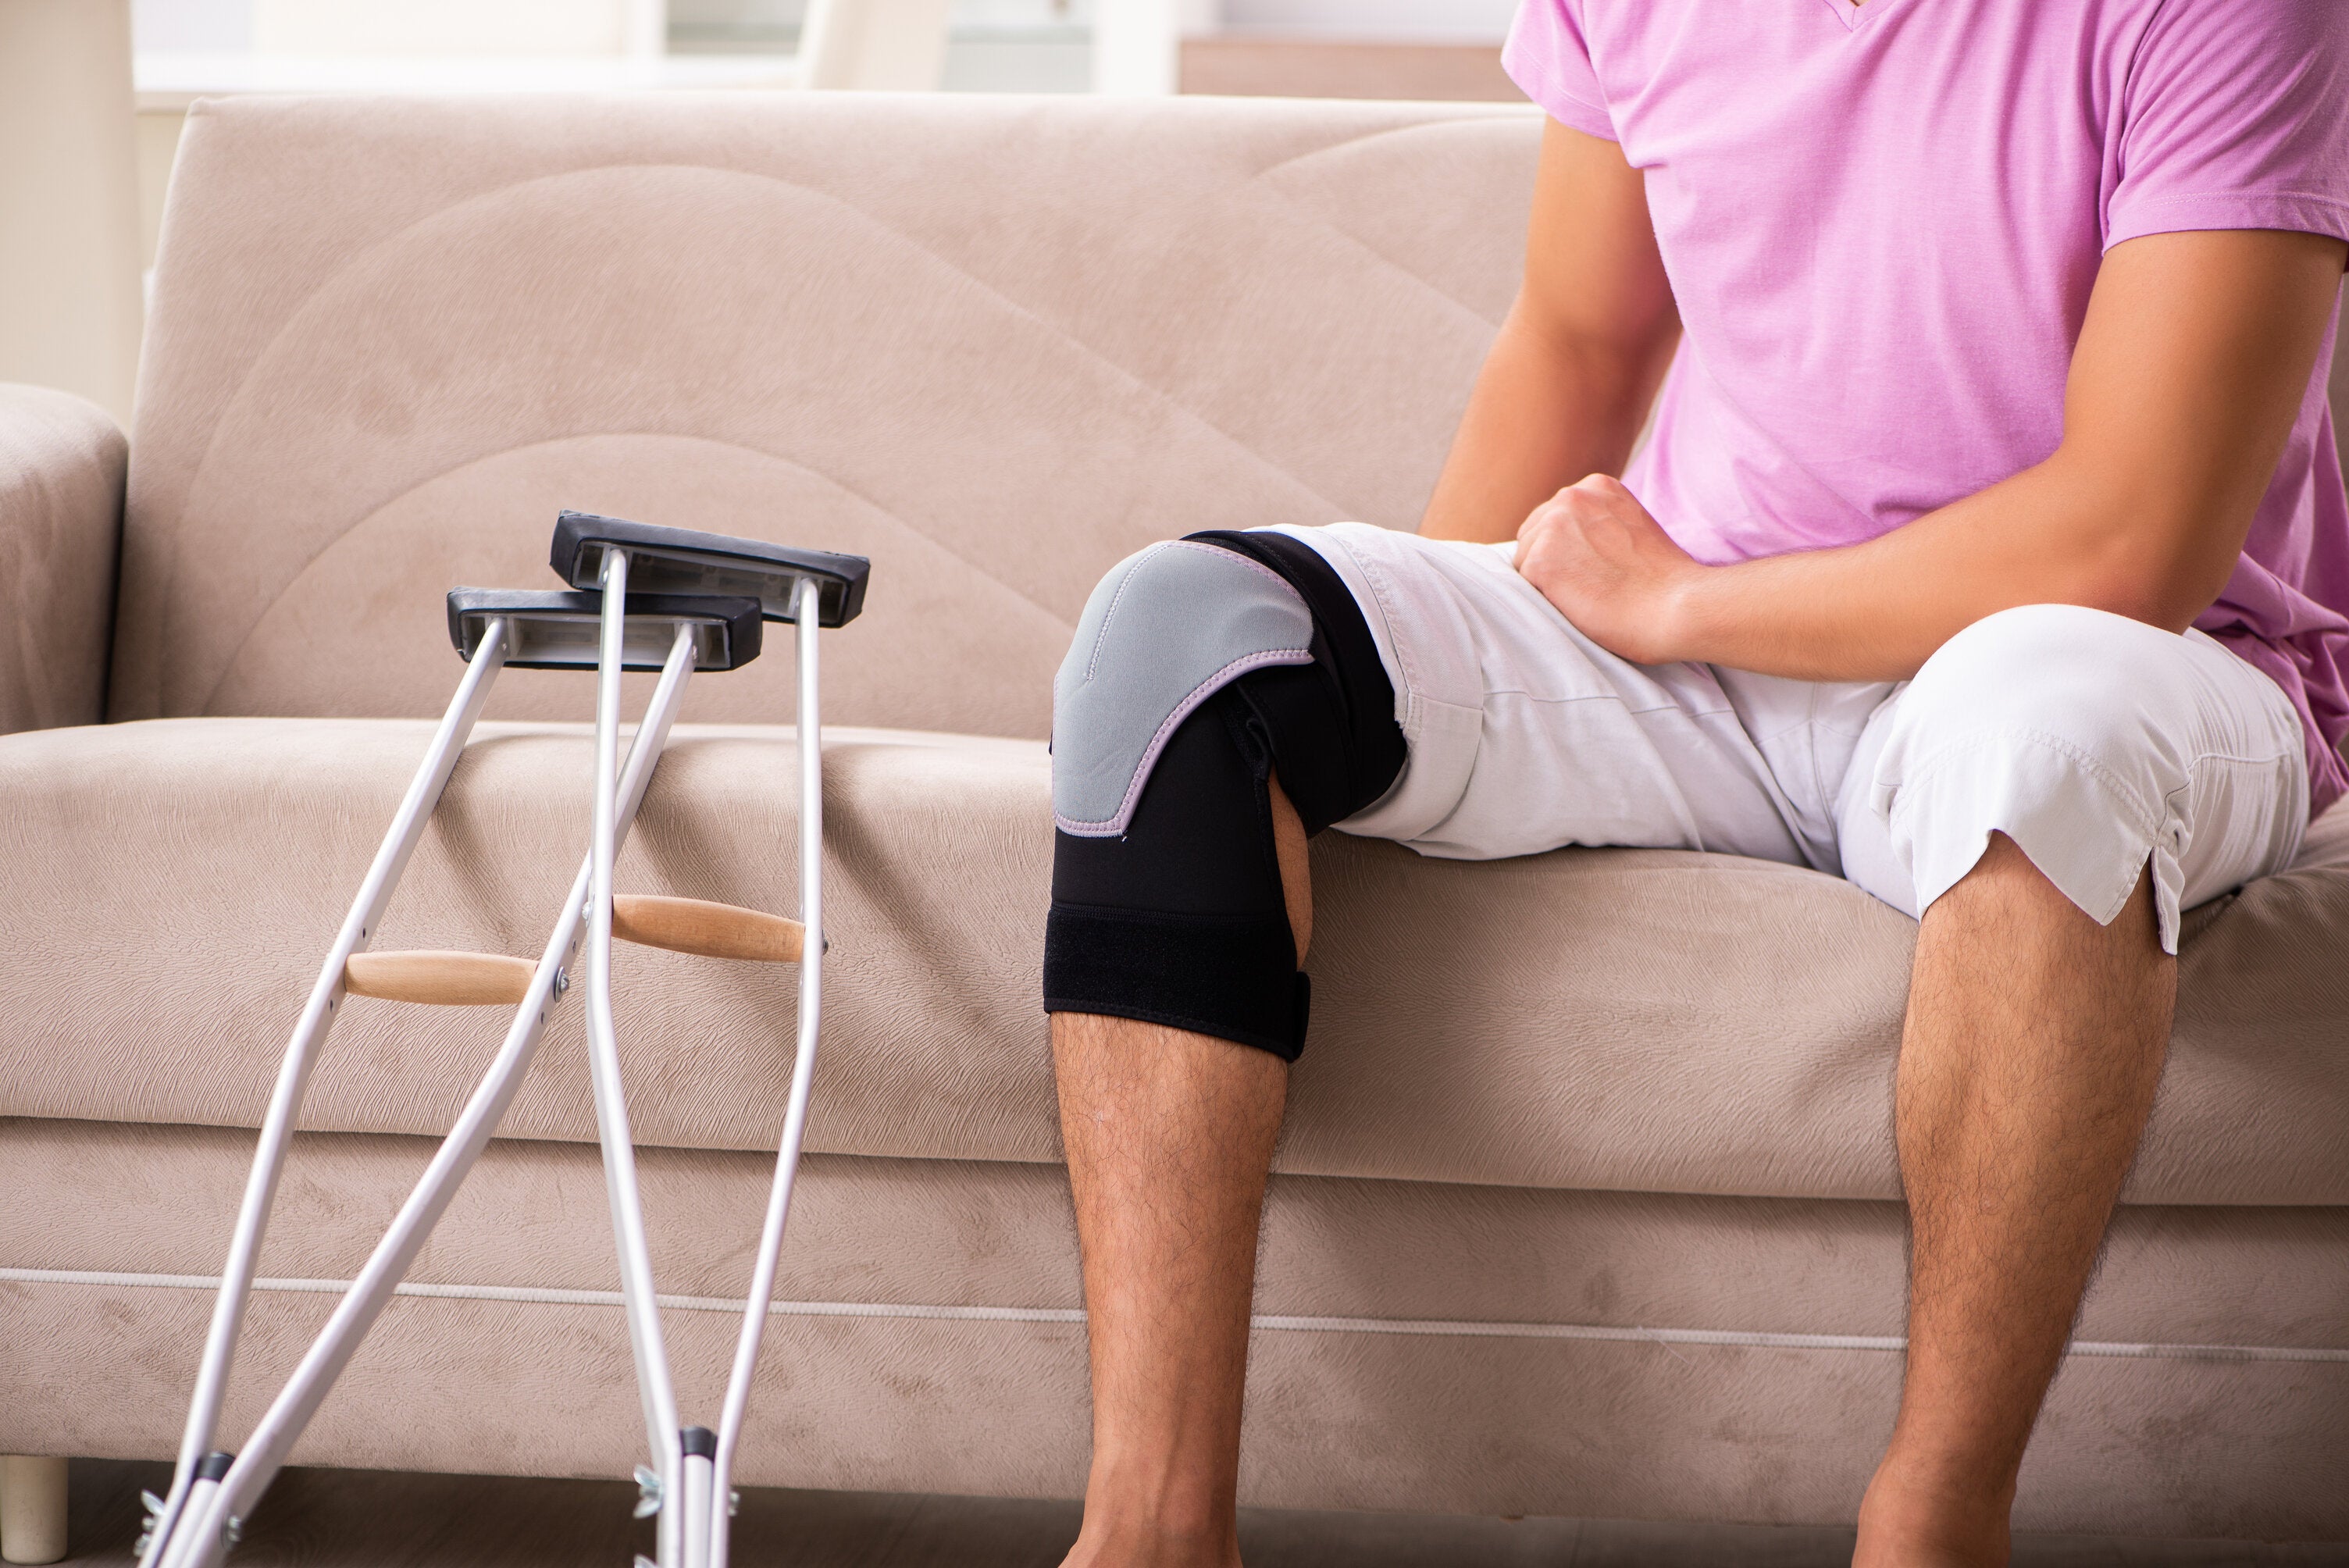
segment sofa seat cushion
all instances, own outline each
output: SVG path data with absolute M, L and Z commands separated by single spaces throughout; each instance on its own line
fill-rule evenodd
M 1840 881 L 1793 867 L 1684 852 L 1574 851 L 1485 865 L 1442 861 L 1332 832 L 1316 841 L 1315 1019 L 1278 1163 L 1295 1173 L 1528 1186 L 1810 1198 L 1897 1197 L 1889 1106 L 1914 924 Z M 288 1029 L 430 732 L 414 720 L 165 719 L 0 737 L 0 1115 L 256 1127 Z M 1036 742 L 841 728 L 826 733 L 827 893 L 832 945 L 811 1150 L 860 1155 L 1050 1161 L 1060 1148 L 1039 976 L 1051 838 L 1046 749 Z M 2349 1192 L 2349 816 L 2314 827 L 2301 865 L 2189 917 L 2173 1059 L 2128 1196 L 2144 1203 L 2342 1204 Z M 374 945 L 538 953 L 587 841 L 591 734 L 579 726 L 487 725 L 476 733 Z M 623 947 L 616 994 L 636 1136 L 647 1144 L 727 1150 L 772 1147 L 785 1102 L 794 1006 L 793 972 Z M 787 728 L 680 727 L 621 861 L 621 887 L 793 910 L 795 776 Z M 503 1030 L 503 1012 L 352 1000 L 331 1038 L 302 1118 L 314 1130 L 419 1134 L 446 1128 Z M 503 1129 L 509 1136 L 589 1142 L 595 1136 L 575 987 Z

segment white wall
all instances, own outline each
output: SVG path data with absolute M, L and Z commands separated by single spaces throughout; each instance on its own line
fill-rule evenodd
M 0 0 L 0 378 L 59 387 L 88 397 L 128 424 L 143 312 L 138 264 L 140 231 L 130 72 L 129 20 L 127 0 Z
M 1501 40 L 1516 10 L 1515 0 L 1221 0 L 1222 25 L 1229 30 L 1350 38 L 1475 42 Z
M 132 0 L 137 46 L 141 52 L 243 53 L 310 57 L 425 57 L 456 55 L 603 56 L 624 53 L 650 12 L 657 18 L 657 0 Z
M 144 51 L 181 51 L 204 53 L 225 53 L 244 50 L 252 46 L 253 0 L 132 0 L 132 18 L 136 48 Z
M 423 56 L 444 55 L 606 56 L 623 53 L 628 36 L 629 0 L 251 0 L 253 46 L 262 53 L 297 56 Z

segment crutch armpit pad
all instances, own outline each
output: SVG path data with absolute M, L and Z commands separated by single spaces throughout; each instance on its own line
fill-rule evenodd
M 598 592 L 518 591 L 460 587 L 447 594 L 447 615 L 451 644 L 470 664 L 492 621 L 505 624 L 505 665 L 519 668 L 595 668 L 599 658 L 603 596 Z M 678 631 L 690 632 L 697 670 L 706 672 L 728 671 L 753 661 L 761 650 L 761 602 L 750 596 L 719 597 L 637 593 L 629 597 L 623 634 L 623 668 L 640 671 L 663 669 Z
M 579 589 L 593 589 L 600 583 L 606 553 L 618 549 L 630 556 L 631 581 L 638 593 L 746 595 L 760 600 L 768 620 L 792 621 L 800 583 L 811 583 L 817 592 L 819 624 L 829 629 L 843 626 L 862 610 L 870 562 L 863 557 L 566 511 L 558 519 L 550 558 L 554 573 Z
M 1077 837 L 1113 837 L 1125 832 L 1150 773 L 1168 738 L 1188 715 L 1231 681 L 1256 668 L 1312 662 L 1313 617 L 1297 590 L 1277 573 L 1228 549 L 1191 540 L 1157 543 L 1120 563 L 1095 588 L 1055 683 L 1052 779 L 1055 824 Z

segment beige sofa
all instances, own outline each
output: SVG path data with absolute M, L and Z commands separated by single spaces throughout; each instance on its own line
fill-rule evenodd
M 1087 1458 L 1081 1305 L 1037 981 L 1050 842 L 1045 745 L 1050 675 L 1096 576 L 1143 542 L 1207 526 L 1415 519 L 1514 279 L 1538 122 L 1529 111 L 1454 106 L 684 97 L 589 101 L 244 101 L 197 109 L 174 177 L 124 491 L 125 443 L 88 408 L 21 389 L 0 406 L 0 1451 L 160 1457 L 171 1452 L 252 1134 L 287 1028 L 459 669 L 440 619 L 448 585 L 551 586 L 545 540 L 561 505 L 870 554 L 869 611 L 827 644 L 830 1001 L 806 1179 L 742 1470 L 751 1483 L 1073 1496 Z M 1473 866 L 1330 834 L 1317 843 L 1316 1016 L 1269 1203 L 1243 1488 L 1258 1503 L 1791 1522 L 1848 1520 L 1895 1408 L 1904 1240 L 1888 1110 L 1912 923 L 1837 880 L 1702 854 L 1585 851 Z M 2174 1058 L 2127 1203 L 2023 1478 L 2018 1522 L 2038 1530 L 2349 1538 L 2349 816 L 2314 830 L 2302 864 L 2191 916 Z M 504 1130 L 295 1457 L 320 1464 L 616 1477 L 640 1456 L 576 1008 L 565 1009 Z M 662 1284 L 688 1412 L 712 1407 L 747 1267 L 787 1080 L 791 974 L 629 950 L 618 1004 Z M 239 1437 L 407 1187 L 502 1028 L 493 1013 L 354 1001 L 311 1092 L 228 1417 Z M 586 841 L 592 681 L 508 675 L 378 941 L 534 954 Z M 623 887 L 792 907 L 787 649 L 700 682 L 622 864 Z

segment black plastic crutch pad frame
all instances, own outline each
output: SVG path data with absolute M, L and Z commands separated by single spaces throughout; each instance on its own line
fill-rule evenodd
M 603 595 L 598 592 L 505 590 L 460 587 L 448 593 L 447 614 L 450 640 L 462 658 L 470 663 L 490 622 L 502 617 L 519 625 L 505 664 L 515 668 L 593 668 L 598 665 Z M 630 670 L 661 670 L 680 622 L 696 626 L 696 666 L 706 673 L 737 669 L 759 657 L 762 639 L 761 603 L 752 597 L 630 593 L 627 608 L 628 637 L 624 644 L 623 668 Z
M 565 510 L 559 516 L 552 542 L 551 565 L 564 580 L 583 590 L 598 587 L 606 547 L 625 548 L 629 556 L 629 591 L 633 607 L 637 591 L 750 595 L 760 599 L 766 619 L 790 622 L 794 584 L 799 578 L 812 578 L 819 586 L 819 625 L 838 628 L 861 613 L 871 563 L 866 558 L 626 521 Z

